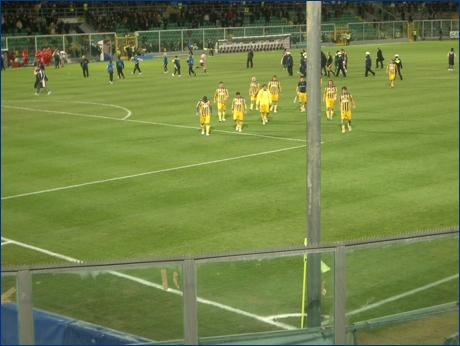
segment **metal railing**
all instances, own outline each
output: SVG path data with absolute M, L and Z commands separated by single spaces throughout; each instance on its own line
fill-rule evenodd
M 190 255 L 166 258 L 139 259 L 84 263 L 74 260 L 71 264 L 32 265 L 13 267 L 2 267 L 2 280 L 11 277 L 16 277 L 19 332 L 21 343 L 34 344 L 33 311 L 36 293 L 32 290 L 32 281 L 44 279 L 48 276 L 54 279 L 67 274 L 80 274 L 82 278 L 88 274 L 94 278 L 105 273 L 114 275 L 121 280 L 125 279 L 135 281 L 133 285 L 145 284 L 142 269 L 174 267 L 181 272 L 182 284 L 176 283 L 178 290 L 167 288 L 166 273 L 163 277 L 163 290 L 182 295 L 183 309 L 183 339 L 175 343 L 194 344 L 199 343 L 198 315 L 197 304 L 208 302 L 197 296 L 207 284 L 213 281 L 212 277 L 222 271 L 226 272 L 239 263 L 260 263 L 267 260 L 272 264 L 278 263 L 275 267 L 262 266 L 259 270 L 261 277 L 254 276 L 255 272 L 251 270 L 252 280 L 261 280 L 279 266 L 279 260 L 306 259 L 309 255 L 322 254 L 321 260 L 327 258 L 332 269 L 333 284 L 332 291 L 333 316 L 322 324 L 320 332 L 330 342 L 337 344 L 346 344 L 346 330 L 357 330 L 352 327 L 347 327 L 347 317 L 357 312 L 346 312 L 345 305 L 347 298 L 346 283 L 355 282 L 361 277 L 359 273 L 362 266 L 368 270 L 370 266 L 374 266 L 376 271 L 380 271 L 394 259 L 396 276 L 386 278 L 386 283 L 401 289 L 401 283 L 411 279 L 405 261 L 400 260 L 405 255 L 421 257 L 415 263 L 422 265 L 412 275 L 433 265 L 436 259 L 426 258 L 425 251 L 417 256 L 420 251 L 436 248 L 447 253 L 449 260 L 448 268 L 450 273 L 455 273 L 458 282 L 458 227 L 448 229 L 421 232 L 402 235 L 325 244 L 312 244 L 307 247 L 301 246 L 286 248 L 205 255 Z M 298 328 L 264 318 L 264 322 L 285 330 L 284 337 L 298 334 Z M 424 299 L 416 303 L 417 308 L 432 312 Z M 204 322 L 213 323 L 213 319 L 205 318 L 206 314 L 201 311 L 200 328 L 205 328 Z M 443 298 L 456 301 L 458 289 L 452 286 L 452 294 Z M 385 263 L 372 264 L 372 259 L 376 256 L 385 256 Z M 384 309 L 382 317 L 393 314 L 393 306 Z M 317 328 L 307 328 L 305 332 L 318 332 Z M 361 263 L 363 254 L 368 258 L 365 265 Z M 430 297 L 439 297 L 438 291 L 433 291 Z M 263 333 L 252 336 L 256 339 L 263 338 Z M 107 288 L 104 277 L 101 277 L 103 288 Z M 51 303 L 57 296 L 50 292 Z M 134 277 L 127 271 L 133 271 L 140 277 Z M 240 296 L 231 298 L 237 301 L 244 298 Z M 359 311 L 367 310 L 367 302 Z M 451 277 L 440 281 L 450 283 Z M 121 285 L 119 281 L 111 282 L 115 286 Z M 149 284 L 161 290 L 161 285 Z M 226 295 L 227 299 L 232 296 L 230 290 Z M 355 291 L 352 296 L 354 300 L 358 299 Z M 57 295 L 60 287 L 53 287 Z M 259 294 L 263 294 L 263 288 L 259 287 Z M 251 294 L 251 290 L 244 290 L 245 294 Z M 224 308 L 221 303 L 213 305 Z M 413 293 L 426 289 L 422 287 Z M 283 294 L 277 298 L 283 301 Z M 216 297 L 222 296 L 217 290 Z M 208 296 L 212 292 L 206 289 Z M 430 283 L 429 287 L 437 287 Z M 124 289 L 133 290 L 129 286 Z M 232 310 L 235 314 L 240 310 Z M 392 253 L 396 258 L 389 257 Z M 8 322 L 2 319 L 2 324 Z M 233 331 L 229 334 L 239 334 Z M 277 339 L 271 342 L 281 342 Z M 269 343 L 270 339 L 263 342 Z M 63 283 L 68 281 L 56 281 Z
M 186 51 L 188 42 L 192 40 L 199 50 L 207 48 L 210 40 L 215 44 L 218 40 L 233 37 L 290 34 L 292 48 L 306 43 L 306 36 L 305 25 L 285 25 L 283 26 L 265 26 L 187 29 L 139 31 L 135 33 L 138 38 L 137 42 L 139 51 L 154 54 L 161 53 L 165 50 L 169 52 L 179 52 Z M 113 47 L 112 55 L 116 55 L 115 36 L 125 36 L 121 33 L 104 33 L 57 35 L 16 36 L 2 36 L 2 49 L 15 52 L 18 59 L 23 49 L 27 49 L 29 56 L 29 63 L 33 62 L 35 51 L 46 46 L 57 47 L 72 57 L 78 57 L 84 52 L 89 58 L 94 59 L 98 56 L 97 42 L 102 39 L 113 41 Z M 411 38 L 407 28 L 407 21 L 398 21 L 396 22 L 376 22 L 372 23 L 362 22 L 349 23 L 348 27 L 353 41 L 405 39 Z M 458 19 L 434 20 L 414 21 L 414 26 L 418 32 L 421 39 L 436 39 L 440 37 L 440 27 L 443 32 L 443 38 L 449 39 L 449 31 L 459 31 Z M 322 24 L 321 33 L 322 43 L 333 43 L 335 39 L 335 24 Z

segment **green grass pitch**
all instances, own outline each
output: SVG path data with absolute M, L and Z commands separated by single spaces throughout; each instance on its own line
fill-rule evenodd
M 208 58 L 208 75 L 196 68 L 197 77 L 187 77 L 186 57 L 181 55 L 182 77 L 172 77 L 172 62 L 167 73 L 163 73 L 161 55 L 141 62 L 142 75 L 130 75 L 134 64 L 125 61 L 125 78 L 110 84 L 105 62 L 92 62 L 89 66 L 90 77 L 84 79 L 79 64 L 68 64 L 62 69 L 46 68 L 52 94 L 35 96 L 33 68 L 18 68 L 2 71 L 2 237 L 83 261 L 243 250 L 302 244 L 306 234 L 306 117 L 293 102 L 299 74 L 290 77 L 280 64 L 281 52 L 255 52 L 253 69 L 246 69 L 246 54 L 223 54 Z M 333 121 L 327 121 L 323 102 L 321 116 L 321 241 L 336 241 L 458 226 L 458 66 L 451 72 L 447 70 L 447 52 L 459 43 L 442 41 L 380 44 L 386 63 L 397 53 L 402 59 L 404 81 L 397 80 L 392 89 L 384 69 L 374 69 L 376 76 L 364 77 L 365 52 L 369 51 L 375 60 L 376 45 L 345 46 L 349 59 L 347 77 L 331 77 L 338 88 L 346 86 L 355 99 L 357 108 L 353 112 L 353 131 L 342 134 L 337 103 Z M 271 260 L 277 270 L 266 268 L 266 272 L 253 261 L 232 267 L 225 264 L 204 266 L 197 274 L 205 273 L 198 291 L 207 298 L 262 315 L 277 314 L 282 307 L 294 313 L 300 310 L 302 260 Z M 258 111 L 247 111 L 242 133 L 237 133 L 228 110 L 226 122 L 219 123 L 215 106 L 209 138 L 201 135 L 194 107 L 202 95 L 212 98 L 219 82 L 224 82 L 232 98 L 238 90 L 247 100 L 251 76 L 265 84 L 276 74 L 283 87 L 278 113 L 270 113 L 268 125 L 262 125 Z M 156 299 L 167 303 L 163 310 L 147 311 L 139 303 L 134 306 L 160 324 L 143 335 L 146 328 L 138 323 L 118 325 L 118 320 L 102 323 L 96 311 L 89 312 L 92 305 L 82 309 L 87 320 L 159 340 L 181 337 L 182 320 L 176 321 L 178 301 L 168 296 Z M 100 294 L 100 288 L 92 287 L 91 278 L 58 275 L 49 282 L 44 278 L 34 291 L 38 293 L 37 306 L 61 313 L 74 313 L 82 297 L 55 299 L 51 286 L 57 284 L 79 289 L 83 298 Z M 66 261 L 20 246 L 9 244 L 2 247 L 2 266 Z M 387 288 L 395 295 L 457 273 L 458 261 L 445 255 L 436 260 L 445 269 L 434 278 L 416 275 L 429 263 L 409 258 L 416 265 L 412 287 Z M 226 326 L 232 325 L 231 333 L 273 330 L 263 322 L 236 321 L 233 313 L 224 311 L 214 330 L 199 331 L 204 336 L 230 333 Z M 227 286 L 238 292 L 238 283 L 251 286 L 249 276 L 277 272 L 263 287 L 273 286 L 273 291 L 245 297 L 238 304 L 221 291 Z M 130 305 L 120 305 L 125 312 L 132 303 L 131 297 L 144 297 L 149 288 L 125 283 L 122 292 L 130 296 Z M 138 270 L 129 273 L 161 284 L 160 270 Z M 346 288 L 350 291 L 350 307 L 358 308 L 366 299 L 354 285 Z M 215 307 L 200 306 L 201 321 L 214 322 Z M 279 290 L 290 297 L 266 310 L 266 302 L 277 300 Z M 103 286 L 122 280 L 104 275 L 96 281 Z M 380 287 L 368 287 L 377 300 L 384 299 Z M 446 296 L 433 299 L 433 303 L 448 302 L 452 292 L 450 287 Z M 217 284 L 215 276 L 224 271 L 229 282 Z M 292 49 L 296 72 L 300 50 Z M 325 311 L 332 306 L 331 298 L 325 297 Z M 323 52 L 335 52 L 337 47 L 322 47 Z M 444 246 L 454 251 L 459 246 L 448 242 Z M 290 280 L 294 283 L 286 291 L 285 284 Z M 160 316 L 167 316 L 166 322 L 158 322 Z M 63 301 L 70 303 L 62 310 Z

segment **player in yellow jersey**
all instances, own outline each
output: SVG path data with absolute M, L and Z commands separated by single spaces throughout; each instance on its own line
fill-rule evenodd
M 242 132 L 243 120 L 244 115 L 247 111 L 247 107 L 245 99 L 241 97 L 241 96 L 240 92 L 236 92 L 236 96 L 233 100 L 231 110 L 232 110 L 233 118 L 234 121 L 236 126 L 236 131 Z
M 268 121 L 268 116 L 270 107 L 272 106 L 271 95 L 270 91 L 267 88 L 267 84 L 263 84 L 257 95 L 256 105 L 256 109 L 259 108 L 263 125 L 265 125 Z
M 329 80 L 327 85 L 324 90 L 323 98 L 323 102 L 325 102 L 326 106 L 326 112 L 327 120 L 333 120 L 334 108 L 335 103 L 337 95 L 337 89 L 334 84 L 332 80 Z
M 276 75 L 274 75 L 271 80 L 268 84 L 268 90 L 270 91 L 271 97 L 271 102 L 272 104 L 269 111 L 273 110 L 275 114 L 276 112 L 277 114 L 278 103 L 278 99 L 281 94 L 281 87 L 280 83 L 277 79 Z
M 296 95 L 298 98 L 300 111 L 303 112 L 305 111 L 305 107 L 307 102 L 307 94 L 306 92 L 307 84 L 305 80 L 305 76 L 301 74 L 300 80 L 296 88 Z
M 253 106 L 255 102 L 256 104 L 257 95 L 260 88 L 260 86 L 258 82 L 256 81 L 256 77 L 252 77 L 252 78 L 249 89 L 250 103 L 250 110 L 253 110 Z M 258 110 L 257 106 L 256 109 L 257 110 Z
M 210 119 L 212 115 L 212 105 L 210 100 L 208 100 L 207 96 L 203 96 L 203 98 L 197 103 L 196 108 L 196 115 L 201 117 L 200 118 L 200 124 L 202 132 L 200 133 L 205 134 L 206 132 L 206 136 L 209 136 L 210 128 Z
M 225 117 L 226 115 L 226 104 L 228 97 L 229 96 L 228 91 L 225 87 L 223 82 L 219 82 L 219 86 L 216 90 L 214 97 L 214 102 L 217 103 L 218 110 L 218 114 L 219 122 L 224 121 L 226 121 Z
M 394 59 L 391 59 L 390 63 L 387 65 L 386 72 L 387 73 L 389 74 L 390 86 L 392 88 L 394 87 L 394 83 L 397 71 L 397 66 L 394 62 Z
M 351 104 L 353 105 L 353 109 L 357 109 L 356 108 L 355 102 L 351 94 L 348 93 L 347 88 L 346 86 L 342 87 L 342 94 L 341 94 L 339 99 L 341 111 L 341 123 L 342 133 L 345 133 L 345 120 L 349 121 L 348 122 L 348 128 L 350 132 L 352 130 L 351 123 L 352 116 L 351 115 Z

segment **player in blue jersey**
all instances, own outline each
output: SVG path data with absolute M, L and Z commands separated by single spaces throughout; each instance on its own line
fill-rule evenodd
M 139 62 L 144 60 L 140 58 L 139 58 L 136 52 L 134 58 L 133 56 L 135 67 L 134 65 L 134 69 L 132 73 L 132 74 L 136 74 L 135 73 L 137 69 L 139 71 L 139 75 L 143 74 L 142 73 L 139 66 Z
M 109 78 L 110 84 L 113 84 L 113 78 L 114 66 L 112 62 L 112 60 L 110 60 L 107 66 L 107 70 L 109 74 Z
M 188 74 L 190 78 L 193 73 L 195 77 L 196 75 L 196 74 L 193 69 L 194 61 L 193 54 L 190 53 L 188 59 L 187 57 L 188 70 Z
M 176 55 L 174 59 L 173 60 L 174 67 L 174 71 L 172 75 L 174 77 L 177 71 L 179 77 L 181 76 L 180 67 L 180 60 L 177 55 Z
M 116 65 L 118 78 L 119 80 L 122 75 L 124 79 L 125 77 L 123 72 L 124 66 L 125 68 L 124 63 L 119 55 L 118 58 L 116 62 Z
M 168 73 L 169 72 L 168 67 L 168 57 L 166 52 L 164 52 L 163 61 L 163 63 L 164 73 Z

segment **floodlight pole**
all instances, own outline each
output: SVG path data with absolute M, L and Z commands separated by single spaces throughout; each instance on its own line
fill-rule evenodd
M 307 93 L 308 97 L 307 110 L 307 219 L 307 238 L 308 244 L 320 244 L 320 218 L 321 214 L 320 201 L 320 188 L 321 184 L 320 173 L 321 153 L 320 149 L 321 141 L 321 89 L 320 85 L 321 71 L 321 1 L 306 1 L 306 8 L 307 55 Z M 321 254 L 308 254 L 307 259 L 307 327 L 321 327 Z

